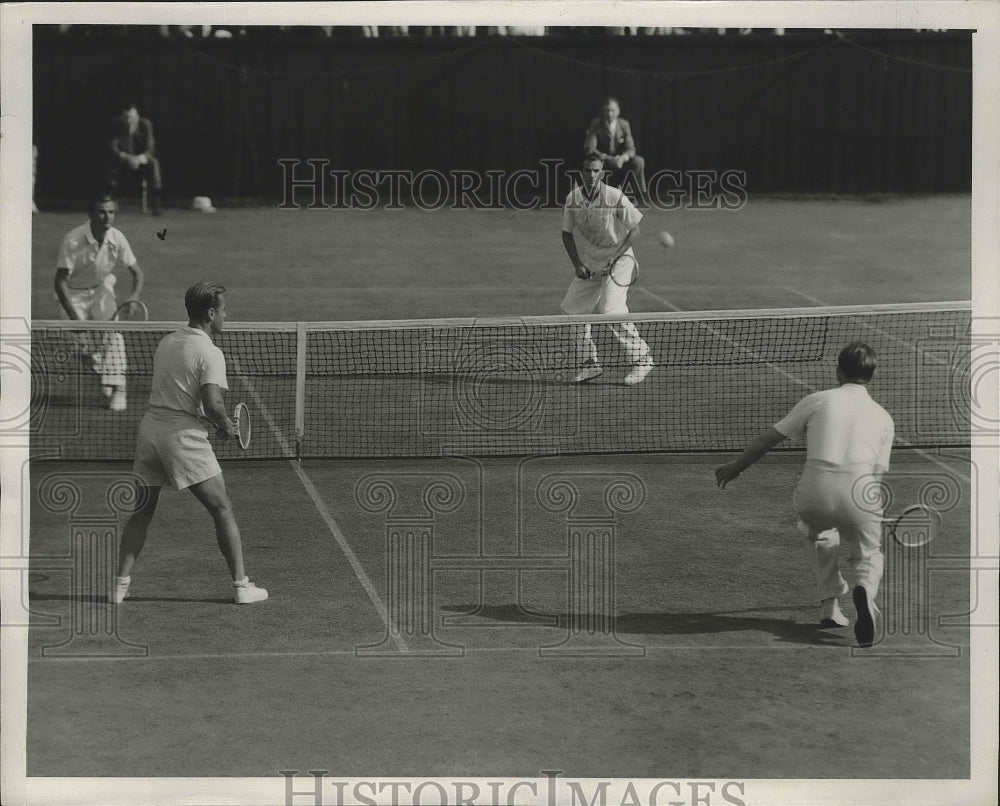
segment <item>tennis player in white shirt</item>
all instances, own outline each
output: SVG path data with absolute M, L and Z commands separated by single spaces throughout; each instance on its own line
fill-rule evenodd
M 55 293 L 65 316 L 73 320 L 112 320 L 117 304 L 114 288 L 116 283 L 115 268 L 125 268 L 131 273 L 133 288 L 128 300 L 138 300 L 143 287 L 144 275 L 124 234 L 113 226 L 118 208 L 113 197 L 105 195 L 91 201 L 88 211 L 89 221 L 66 234 L 61 242 L 54 281 Z M 121 411 L 127 408 L 126 389 L 127 364 L 124 339 L 121 333 L 108 332 L 99 336 L 81 335 L 81 345 L 91 358 L 94 370 L 99 374 L 102 391 L 111 411 Z
M 824 626 L 848 626 L 849 622 L 840 610 L 838 599 L 850 590 L 838 567 L 838 547 L 841 540 L 847 545 L 856 576 L 853 598 L 857 611 L 855 633 L 859 646 L 871 647 L 880 615 L 875 602 L 883 572 L 884 559 L 881 548 L 883 512 L 866 501 L 861 491 L 888 472 L 895 427 L 890 414 L 870 397 L 867 386 L 877 366 L 875 351 L 862 341 L 846 345 L 838 356 L 837 375 L 840 386 L 805 396 L 785 417 L 750 443 L 740 457 L 716 469 L 717 484 L 723 488 L 787 437 L 806 440 L 806 460 L 793 499 L 822 601 L 821 622 Z
M 221 285 L 201 282 L 188 289 L 185 295 L 188 325 L 162 338 L 155 351 L 149 409 L 139 426 L 133 472 L 144 480 L 136 495 L 136 508 L 124 527 L 120 548 L 118 570 L 110 600 L 119 605 L 127 597 L 134 563 L 142 549 L 164 484 L 180 489 L 189 489 L 210 514 L 215 524 L 217 542 L 232 575 L 235 603 L 244 604 L 267 600 L 268 592 L 250 582 L 245 573 L 241 537 L 220 467 L 208 438 L 204 420 L 214 423 L 219 438 L 232 438 L 237 431 L 225 408 L 222 391 L 228 388 L 225 357 L 210 337 L 221 333 L 226 315 L 224 289 Z
M 628 314 L 627 296 L 636 261 L 632 246 L 639 234 L 639 223 L 643 216 L 622 191 L 600 181 L 604 170 L 602 158 L 597 153 L 589 153 L 582 163 L 582 184 L 568 194 L 564 206 L 562 242 L 573 266 L 575 276 L 560 306 L 564 314 Z M 654 366 L 648 346 L 632 322 L 611 323 L 612 332 L 621 345 L 632 368 L 623 380 L 626 385 L 634 385 L 643 381 Z M 579 328 L 575 346 L 579 370 L 572 381 L 579 383 L 594 379 L 603 373 L 589 323 Z M 602 277 L 601 272 L 610 268 L 612 273 Z

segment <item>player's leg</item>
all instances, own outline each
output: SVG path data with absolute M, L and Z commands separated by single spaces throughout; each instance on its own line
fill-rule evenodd
M 136 504 L 124 528 L 119 550 L 118 565 L 118 576 L 125 579 L 129 578 L 135 562 L 145 543 L 150 523 L 155 513 L 162 487 L 136 484 Z
M 588 381 L 601 375 L 603 371 L 600 366 L 596 345 L 592 337 L 591 325 L 586 324 L 572 328 L 570 336 L 574 366 L 578 368 L 572 382 L 577 383 Z M 601 294 L 601 283 L 595 280 L 573 279 L 560 306 L 560 310 L 565 314 L 590 314 L 594 312 Z
M 842 530 L 844 541 L 848 548 L 850 561 L 854 569 L 855 583 L 853 598 L 858 614 L 855 629 L 856 638 L 860 646 L 867 647 L 872 645 L 879 628 L 878 623 L 881 617 L 876 601 L 884 569 L 884 556 L 881 549 L 882 527 L 881 513 L 869 511 L 861 508 L 849 491 L 845 491 L 843 502 L 846 522 Z
M 222 472 L 214 477 L 190 486 L 190 490 L 209 513 L 214 521 L 218 545 L 229 567 L 235 589 L 235 599 L 237 603 L 247 603 L 267 599 L 267 591 L 257 587 L 250 582 L 245 572 L 241 538 L 239 530 L 225 485 Z
M 630 322 L 616 322 L 611 325 L 612 333 L 621 345 L 627 361 L 632 367 L 624 379 L 625 385 L 635 385 L 643 381 L 654 366 L 649 347 L 634 324 Z M 601 292 L 597 307 L 597 313 L 613 315 L 623 315 L 628 313 L 627 296 L 629 287 L 618 284 L 612 277 L 605 277 L 601 285 Z M 629 272 L 635 267 L 627 267 L 630 263 L 634 262 L 634 257 L 626 254 L 620 258 L 619 263 L 626 265 L 625 272 Z M 616 263 L 615 271 L 619 270 Z
M 127 362 L 124 337 L 121 332 L 109 332 L 104 334 L 102 342 L 103 360 L 101 378 L 102 387 L 111 387 L 111 394 L 109 400 L 109 408 L 113 411 L 124 411 L 127 407 L 126 384 Z
M 155 513 L 161 488 L 157 486 L 149 486 L 140 484 L 136 486 L 136 502 L 135 507 L 124 528 L 119 548 L 118 567 L 110 597 L 112 603 L 121 604 L 127 596 L 131 580 L 132 568 L 145 543 L 150 523 Z
M 161 426 L 155 418 L 147 414 L 140 423 L 137 436 L 136 451 L 132 471 L 140 479 L 135 488 L 135 501 L 133 511 L 123 531 L 119 552 L 117 576 L 111 596 L 114 603 L 120 604 L 126 597 L 131 579 L 132 568 L 145 543 L 149 525 L 154 515 L 162 486 L 167 480 L 167 475 L 159 455 L 157 444 Z
M 849 622 L 839 609 L 838 597 L 848 594 L 849 588 L 839 569 L 839 555 L 840 533 L 836 526 L 836 499 L 832 485 L 837 483 L 836 475 L 812 468 L 806 467 L 801 475 L 793 497 L 793 503 L 800 520 L 798 528 L 803 537 L 806 560 L 812 572 L 822 602 L 819 622 L 826 626 L 847 626 Z
M 67 301 L 77 320 L 86 322 L 90 317 L 90 310 L 94 292 L 88 289 L 78 290 L 67 289 Z M 72 334 L 73 339 L 80 351 L 81 359 L 89 362 L 95 372 L 99 372 L 99 357 L 95 355 L 97 351 L 96 343 L 92 333 L 84 331 L 79 331 Z M 60 317 L 65 320 L 69 320 L 70 316 L 60 303 L 59 308 Z
M 190 491 L 206 509 L 214 521 L 218 545 L 227 563 L 234 581 L 244 577 L 245 573 L 240 532 L 233 513 L 231 503 L 224 482 L 221 472 L 214 477 L 190 486 Z
M 103 332 L 96 341 L 96 350 L 94 356 L 94 366 L 100 377 L 101 387 L 109 406 L 113 410 L 120 411 L 126 409 L 126 396 L 125 387 L 127 370 L 124 338 L 120 332 Z M 108 274 L 91 296 L 88 313 L 88 319 L 105 321 L 112 320 L 116 309 L 117 301 L 114 290 L 116 279 L 113 274 Z

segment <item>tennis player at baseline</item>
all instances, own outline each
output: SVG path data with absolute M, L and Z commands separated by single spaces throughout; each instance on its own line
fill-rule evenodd
M 787 437 L 806 440 L 806 462 L 792 497 L 822 600 L 821 625 L 846 627 L 850 623 L 840 610 L 838 598 L 850 590 L 838 567 L 838 546 L 842 538 L 847 546 L 856 576 L 853 598 L 857 611 L 855 633 L 859 646 L 872 646 L 879 614 L 875 601 L 883 571 L 884 558 L 881 550 L 882 512 L 867 502 L 862 490 L 879 481 L 888 470 L 895 426 L 890 415 L 868 395 L 867 385 L 876 369 L 876 356 L 871 347 L 861 342 L 852 342 L 839 353 L 837 368 L 839 387 L 812 393 L 797 403 L 787 416 L 750 443 L 740 457 L 716 469 L 717 484 L 723 488 Z
M 73 320 L 112 320 L 117 304 L 114 288 L 116 281 L 114 270 L 119 267 L 128 269 L 132 276 L 133 288 L 128 300 L 139 299 L 145 279 L 125 235 L 113 226 L 117 209 L 115 200 L 108 194 L 91 201 L 88 208 L 89 222 L 75 228 L 65 235 L 60 246 L 54 283 L 56 296 L 60 303 L 63 315 Z M 94 371 L 98 373 L 105 403 L 114 411 L 121 411 L 127 408 L 126 387 L 127 366 L 124 340 L 121 333 L 109 332 L 101 334 L 83 334 L 79 341 L 91 360 Z
M 184 296 L 189 325 L 163 338 L 155 350 L 149 408 L 139 427 L 133 471 L 146 482 L 137 489 L 136 507 L 124 528 L 119 555 L 118 573 L 111 596 L 114 603 L 119 605 L 127 596 L 133 566 L 142 549 L 164 483 L 180 490 L 187 488 L 208 511 L 214 522 L 218 544 L 232 574 L 235 602 L 242 605 L 267 599 L 267 591 L 252 584 L 245 573 L 241 538 L 219 464 L 209 441 L 204 419 L 215 425 L 219 438 L 232 439 L 237 429 L 227 414 L 221 391 L 228 388 L 225 356 L 210 338 L 222 332 L 226 313 L 222 285 L 200 282 L 189 288 Z
M 588 153 L 582 163 L 582 184 L 568 194 L 564 205 L 562 240 L 576 275 L 566 293 L 559 309 L 566 314 L 628 314 L 627 295 L 637 265 L 632 245 L 638 236 L 642 214 L 622 191 L 601 181 L 604 168 L 602 157 L 595 153 Z M 632 322 L 616 322 L 611 324 L 613 334 L 621 344 L 632 368 L 623 380 L 626 385 L 634 385 L 643 381 L 654 366 L 647 345 Z M 572 382 L 579 383 L 596 378 L 603 372 L 588 323 L 578 329 L 575 347 L 579 369 Z M 580 235 L 579 247 L 574 232 Z

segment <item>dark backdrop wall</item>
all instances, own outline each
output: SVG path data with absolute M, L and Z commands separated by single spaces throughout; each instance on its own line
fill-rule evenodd
M 293 36 L 192 40 L 130 35 L 81 37 L 37 34 L 34 41 L 34 136 L 41 153 L 37 192 L 39 198 L 80 199 L 100 183 L 108 121 L 130 100 L 155 124 L 167 198 L 280 198 L 283 178 L 278 159 L 328 159 L 335 169 L 512 170 L 537 167 L 542 159 L 580 160 L 583 130 L 608 93 L 618 96 L 651 172 L 667 169 L 745 170 L 750 192 L 835 193 L 963 192 L 971 189 L 971 36 L 968 32 L 923 33 L 891 31 L 739 36 L 582 36 L 366 39 Z

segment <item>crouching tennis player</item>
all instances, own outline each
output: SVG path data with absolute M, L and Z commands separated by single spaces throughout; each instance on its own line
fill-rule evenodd
M 740 457 L 716 469 L 716 480 L 723 488 L 787 437 L 806 440 L 806 460 L 793 500 L 822 600 L 821 625 L 845 627 L 850 623 L 840 610 L 838 598 L 850 590 L 838 567 L 838 546 L 842 538 L 849 550 L 856 577 L 853 599 L 857 610 L 855 633 L 859 646 L 872 646 L 879 614 L 875 601 L 883 571 L 884 558 L 881 549 L 882 511 L 865 500 L 862 490 L 877 482 L 888 469 L 895 427 L 891 416 L 869 396 L 867 387 L 876 367 L 876 354 L 868 345 L 857 341 L 844 347 L 838 356 L 837 375 L 839 387 L 809 394 L 795 405 L 788 415 L 749 444 Z
M 210 339 L 221 332 L 226 315 L 222 285 L 198 282 L 185 293 L 185 305 L 189 318 L 189 325 L 163 338 L 155 351 L 149 408 L 139 427 L 133 471 L 145 481 L 138 490 L 136 506 L 124 529 L 119 554 L 118 572 L 110 598 L 118 605 L 127 597 L 133 566 L 145 542 L 163 484 L 189 490 L 208 511 L 215 524 L 217 541 L 232 574 L 235 603 L 244 604 L 266 600 L 268 592 L 250 582 L 245 572 L 240 533 L 234 517 L 221 470 L 209 440 L 202 416 L 214 424 L 220 438 L 233 438 L 237 430 L 226 412 L 221 390 L 228 389 L 224 354 Z

